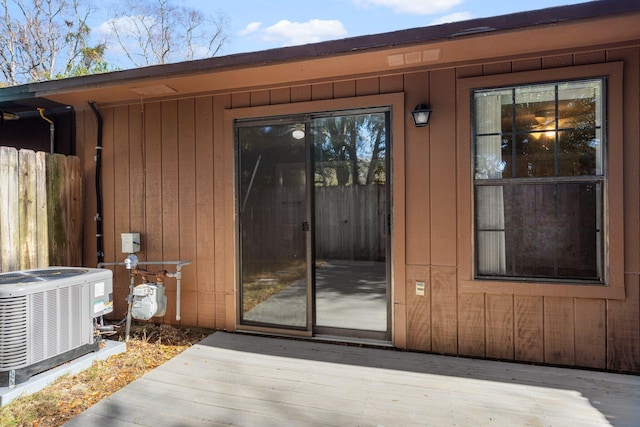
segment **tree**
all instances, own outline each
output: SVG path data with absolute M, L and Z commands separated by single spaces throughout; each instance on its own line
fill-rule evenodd
M 218 13 L 217 18 L 211 18 L 194 9 L 175 5 L 173 0 L 127 0 L 118 4 L 123 5 L 107 23 L 110 32 L 109 36 L 114 40 L 115 46 L 122 51 L 133 66 L 137 67 L 210 57 L 215 55 L 227 40 L 227 20 L 224 14 Z
M 0 69 L 8 86 L 34 81 L 41 81 L 73 74 L 73 70 L 89 59 L 93 65 L 103 59 L 90 59 L 91 52 L 104 54 L 104 48 L 100 45 L 93 47 L 88 46 L 90 31 L 87 21 L 94 11 L 90 2 L 83 0 L 0 0 Z
M 93 47 L 85 47 L 81 49 L 81 56 L 79 61 L 74 65 L 67 68 L 66 72 L 62 75 L 58 75 L 57 78 L 78 76 L 102 73 L 112 71 L 112 69 L 104 58 L 104 56 L 106 45 L 103 43 Z
M 343 186 L 352 185 L 370 185 L 376 183 L 384 182 L 385 170 L 385 163 L 384 152 L 386 148 L 386 134 L 384 114 L 374 114 L 348 115 L 316 119 L 314 125 L 316 158 L 332 167 L 323 167 L 320 171 L 323 184 Z

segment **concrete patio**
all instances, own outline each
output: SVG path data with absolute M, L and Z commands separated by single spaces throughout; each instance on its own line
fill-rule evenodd
M 316 326 L 379 331 L 387 331 L 387 299 L 385 263 L 377 262 L 334 260 L 327 260 L 317 269 L 315 301 Z M 306 280 L 302 279 L 295 282 L 287 288 L 270 297 L 245 314 L 244 320 L 290 326 L 305 327 L 307 322 L 307 297 Z
M 68 427 L 109 426 L 209 426 L 226 425 L 249 426 L 616 426 L 637 426 L 640 421 L 640 376 L 471 359 L 298 340 L 216 332 L 198 344 L 68 422 Z

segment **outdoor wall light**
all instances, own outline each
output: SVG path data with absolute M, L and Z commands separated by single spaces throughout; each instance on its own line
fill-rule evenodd
M 0 119 L 4 121 L 14 120 L 18 120 L 19 118 L 19 116 L 13 113 L 4 111 L 1 111 L 0 114 Z
M 300 140 L 304 138 L 305 136 L 305 129 L 303 124 L 295 124 L 292 133 L 293 138 Z
M 412 118 L 416 127 L 423 127 L 427 125 L 429 121 L 432 110 L 428 108 L 425 104 L 418 104 L 411 113 Z

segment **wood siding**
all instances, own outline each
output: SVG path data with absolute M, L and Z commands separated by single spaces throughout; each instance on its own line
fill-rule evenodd
M 235 326 L 234 146 L 225 130 L 225 110 L 404 92 L 406 112 L 424 101 L 435 109 L 429 127 L 417 129 L 409 124 L 409 117 L 393 117 L 405 123 L 405 135 L 393 144 L 403 144 L 404 157 L 391 159 L 395 169 L 400 168 L 394 203 L 400 204 L 405 228 L 394 236 L 395 255 L 402 255 L 402 272 L 395 272 L 393 309 L 395 346 L 437 353 L 634 372 L 640 372 L 640 158 L 640 49 L 634 47 L 573 53 L 556 52 L 552 55 L 436 69 L 424 69 L 375 77 L 371 76 L 197 97 L 99 108 L 105 122 L 103 167 L 105 262 L 122 261 L 127 254 L 120 253 L 120 233 L 134 231 L 143 235 L 141 261 L 190 259 L 193 263 L 183 269 L 181 324 L 233 330 Z M 624 60 L 624 276 L 625 299 L 588 298 L 546 295 L 473 291 L 460 286 L 460 223 L 466 221 L 467 200 L 456 192 L 461 168 L 471 168 L 459 162 L 461 147 L 457 145 L 456 90 L 460 78 L 603 63 Z M 84 163 L 86 189 L 94 187 L 95 118 L 89 110 L 78 113 L 78 152 Z M 85 214 L 85 265 L 95 262 L 94 192 L 87 191 Z M 122 318 L 126 309 L 127 274 L 116 268 L 114 317 Z M 175 323 L 175 284 L 167 280 L 169 308 L 163 322 Z M 424 282 L 424 296 L 416 295 L 416 282 Z

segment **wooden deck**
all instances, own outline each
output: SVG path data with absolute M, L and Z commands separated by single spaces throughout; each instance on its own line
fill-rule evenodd
M 66 426 L 204 426 L 227 425 L 254 426 L 570 426 L 638 426 L 640 422 L 640 377 L 636 376 L 450 357 L 400 351 L 217 332 L 163 365 L 71 420 Z

